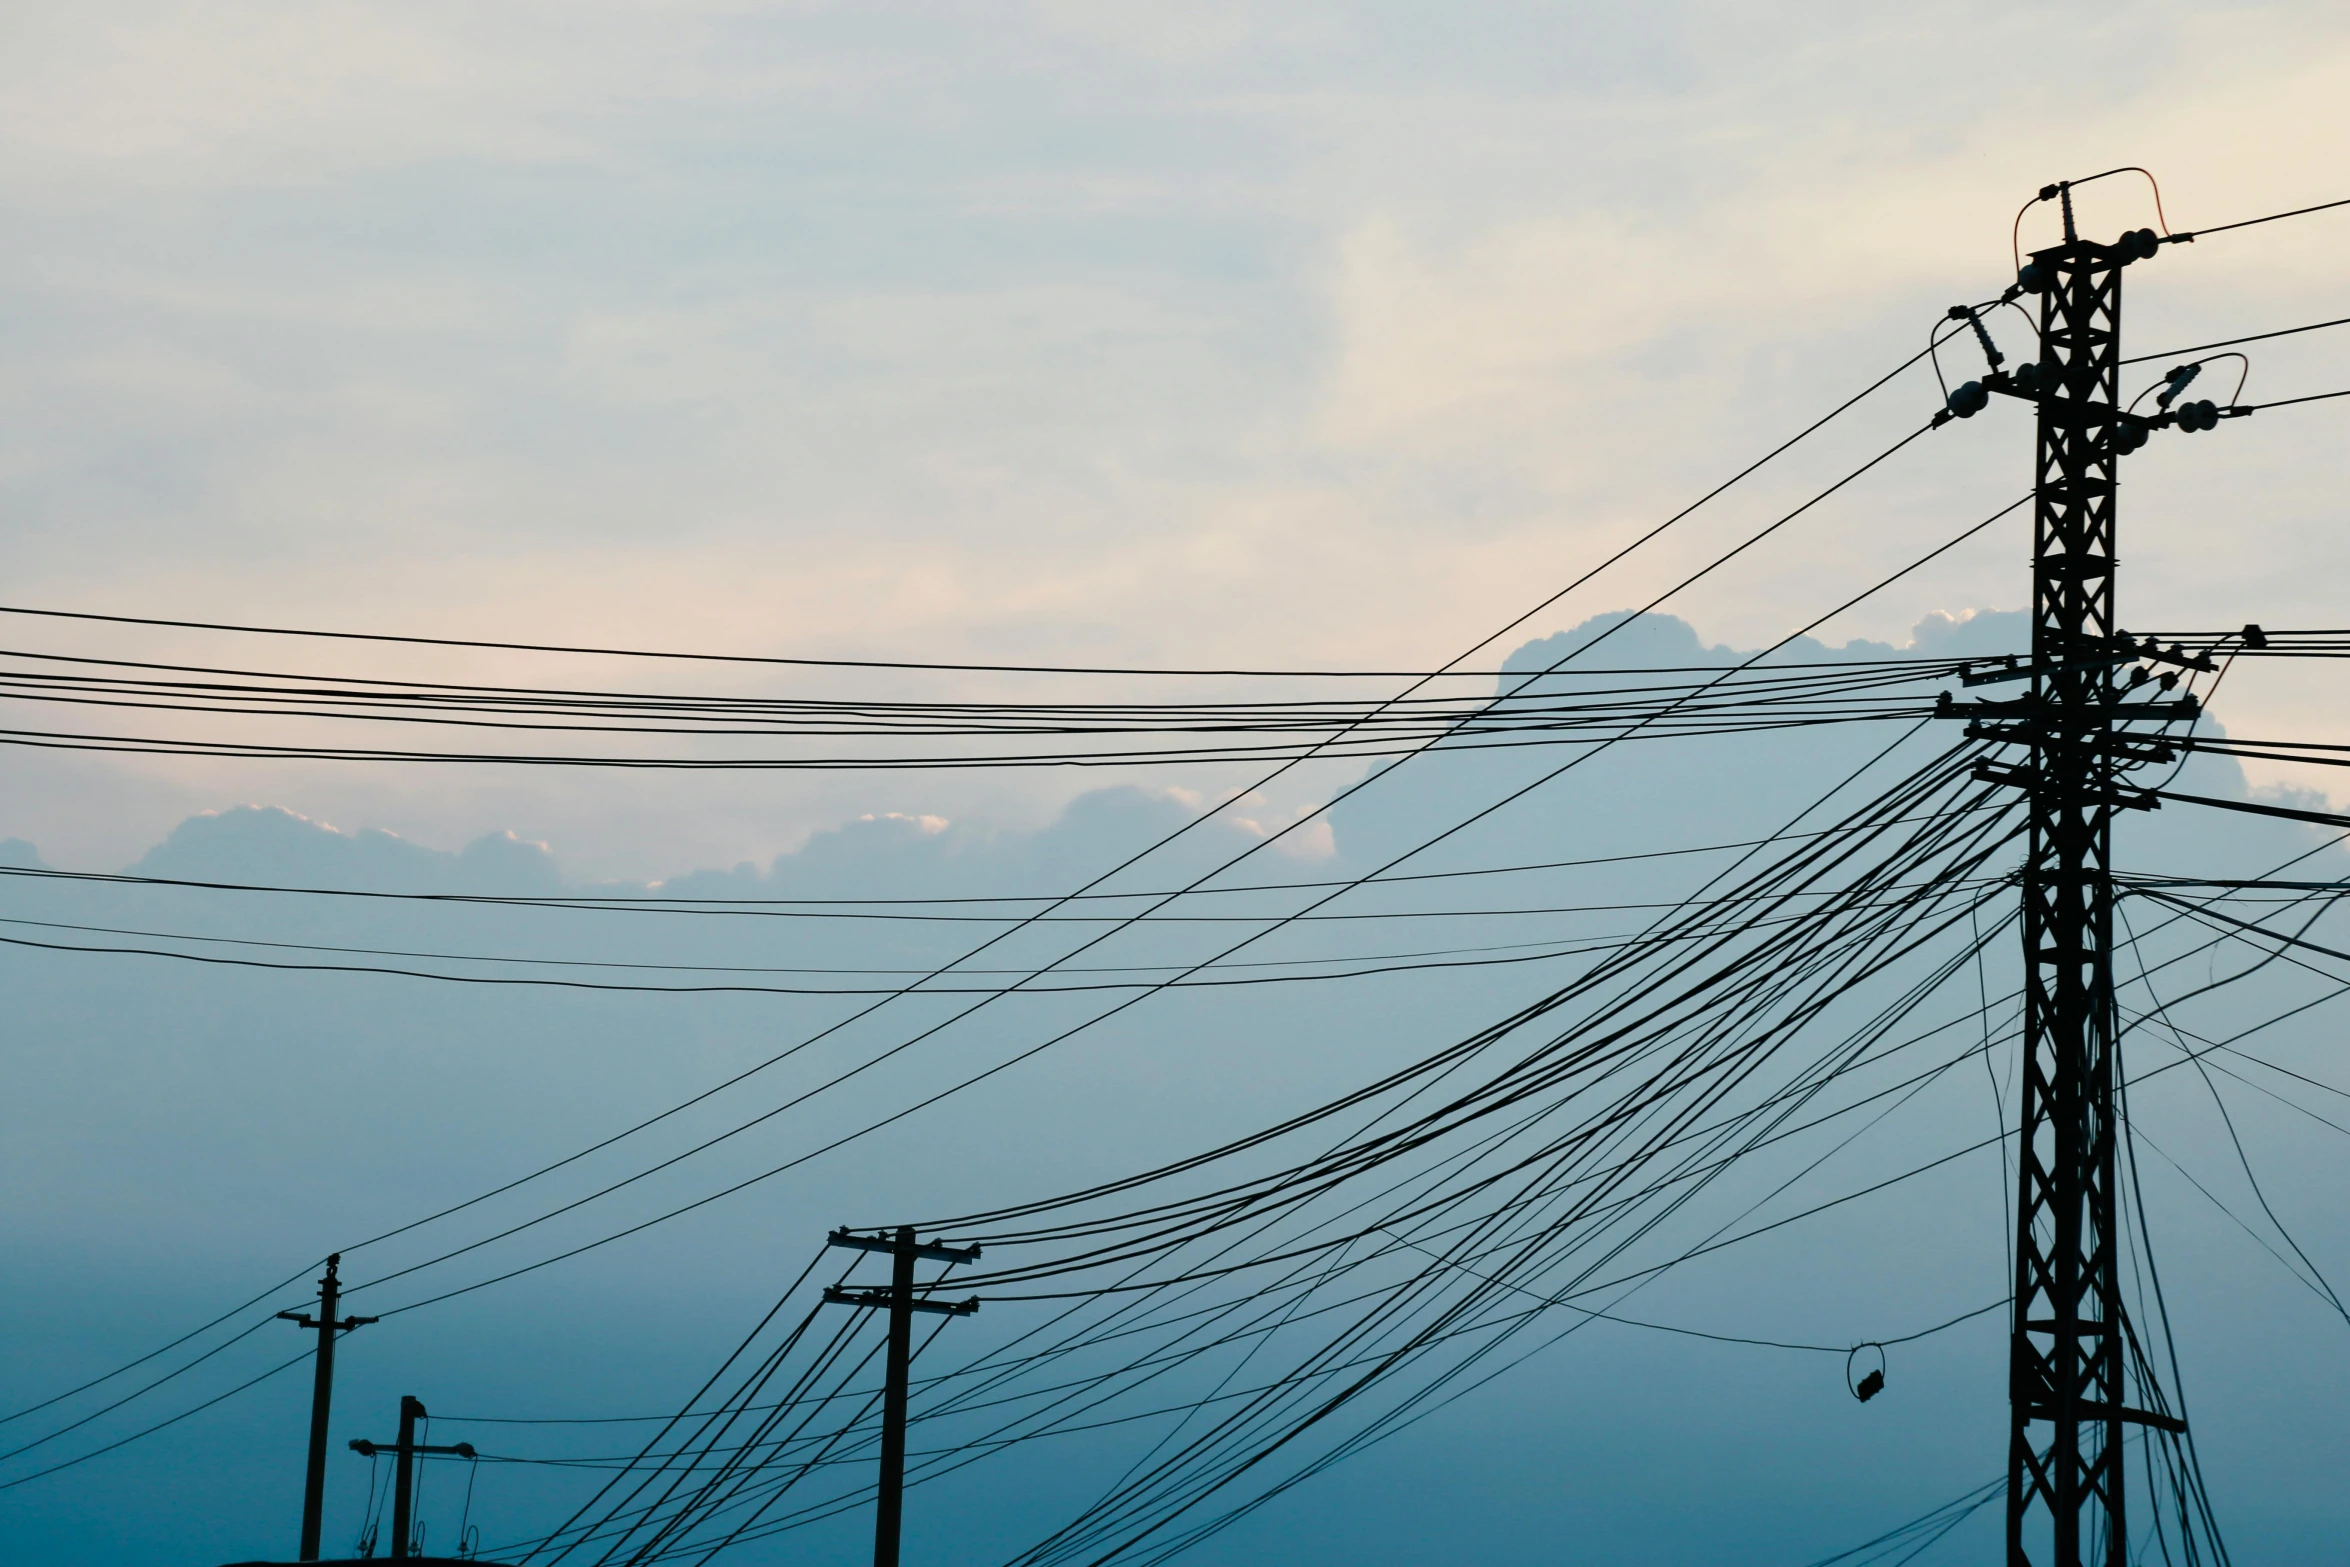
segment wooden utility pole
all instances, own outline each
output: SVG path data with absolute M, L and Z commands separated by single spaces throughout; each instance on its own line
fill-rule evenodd
M 892 1257 L 892 1283 L 885 1289 L 848 1290 L 828 1287 L 823 1299 L 835 1303 L 889 1311 L 882 1442 L 876 1512 L 874 1567 L 899 1567 L 912 1317 L 915 1311 L 956 1316 L 973 1314 L 979 1301 L 939 1302 L 917 1296 L 913 1271 L 917 1258 L 956 1263 L 975 1261 L 981 1254 L 979 1246 L 964 1248 L 918 1243 L 912 1226 L 900 1226 L 891 1238 L 860 1236 L 838 1228 L 827 1237 L 830 1245 L 886 1253 Z
M 418 1444 L 415 1439 L 417 1421 L 429 1415 L 423 1404 L 411 1395 L 401 1396 L 397 1442 L 388 1446 L 361 1439 L 350 1442 L 351 1449 L 371 1458 L 386 1450 L 396 1455 L 394 1495 L 392 1558 L 404 1558 L 415 1554 L 411 1549 L 415 1457 L 420 1454 L 453 1456 L 473 1460 L 478 1454 L 469 1443 L 435 1446 Z
M 320 1558 L 328 1426 L 332 1392 L 334 1349 L 339 1335 L 379 1320 L 373 1317 L 335 1318 L 340 1296 L 339 1253 L 328 1256 L 325 1273 L 319 1282 L 319 1308 L 317 1316 L 281 1311 L 278 1315 L 320 1335 L 315 1357 L 314 1386 L 298 1561 L 311 1562 Z

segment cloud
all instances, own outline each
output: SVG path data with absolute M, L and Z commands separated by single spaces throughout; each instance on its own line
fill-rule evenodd
M 294 885 L 371 886 L 406 891 L 464 891 L 541 892 L 554 890 L 562 881 L 547 844 L 528 842 L 505 830 L 482 835 L 457 852 L 433 850 L 376 827 L 347 832 L 280 807 L 249 805 L 192 816 L 127 868 L 130 875 L 200 880 L 253 880 Z

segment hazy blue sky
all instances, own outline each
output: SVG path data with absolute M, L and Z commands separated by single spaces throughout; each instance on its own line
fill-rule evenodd
M 894 659 L 1425 667 L 1473 642 L 1918 348 L 1942 308 L 2007 281 L 2001 230 L 2043 180 L 2147 164 L 2179 229 L 2345 196 L 2350 20 L 2329 6 L 1317 5 L 210 4 L 13 5 L 0 34 L 0 604 L 458 636 Z M 804 1001 L 576 997 L 10 952 L 0 1159 L 0 1405 L 10 1409 L 156 1343 L 338 1243 L 473 1191 L 716 1079 L 829 1012 Z M 0 861 L 238 880 L 503 890 L 713 878 L 813 894 L 1065 887 L 1205 808 L 1224 848 L 1313 811 L 1337 772 L 1229 803 L 1238 772 L 585 775 L 0 752 Z M 1079 1182 L 1244 1126 L 1452 1037 L 1540 987 L 1519 975 L 1323 986 L 1172 1007 L 908 1133 L 617 1252 L 354 1339 L 335 1441 L 381 1430 L 400 1391 L 466 1413 L 636 1413 L 672 1404 L 831 1226 Z M 2001 1342 L 1990 1318 L 1897 1355 L 1888 1399 L 1860 1410 L 1815 1357 L 1596 1332 L 1271 1510 L 1202 1560 L 1809 1562 L 1990 1477 L 2002 1463 Z M 2216 1497 L 2248 1567 L 2341 1539 L 2345 1324 L 2219 1208 L 2255 1212 L 2208 1096 L 2178 1073 L 2142 1108 L 2151 1133 L 2217 1196 L 2167 1175 L 2173 1288 Z M 2343 452 L 2338 404 L 2262 415 L 2134 458 L 2123 497 L 2123 622 L 2136 630 L 2341 625 Z M 289 1551 L 303 1390 L 287 1378 L 138 1449 L 0 1496 L 0 1558 L 192 1564 Z M 1653 647 L 1708 661 L 1769 642 L 2025 489 L 2030 426 L 2006 406 L 1950 429 L 1670 605 Z M 2000 1293 L 2000 1176 L 1988 1163 L 1655 1296 L 1660 1317 L 1838 1343 L 1908 1329 Z M 928 937 L 625 935 L 493 917 L 202 902 L 186 894 L 9 886 L 11 916 L 358 944 L 751 962 L 929 961 Z M 1496 820 L 1468 860 L 1732 837 L 1813 791 L 1842 742 L 1662 752 Z M 2335 213 L 2169 249 L 2129 275 L 2128 346 L 2144 353 L 2350 313 Z M 1809 448 L 1491 649 L 1485 660 L 1634 604 L 1923 419 L 1939 395 L 1915 373 Z M 2027 552 L 2019 517 L 1821 630 L 1839 648 L 2012 646 Z M 553 685 L 614 679 L 598 661 L 256 643 L 0 619 L 13 647 Z M 2235 1099 L 2288 1225 L 2335 1279 L 2350 1273 L 2339 1133 L 2244 1089 Z M 1045 1528 L 1095 1456 L 923 1494 L 912 1562 L 981 1562 Z M 1506 787 L 1504 764 L 1466 761 L 1367 798 L 1266 855 L 1276 874 L 1364 869 L 1391 835 Z M 2232 674 L 2218 713 L 2235 734 L 2340 740 L 2329 676 L 2270 664 Z M 2165 822 L 2137 842 L 2147 863 L 2270 864 L 2317 841 L 2301 828 Z M 1990 1125 L 1980 1072 L 1853 1157 L 1852 1185 Z M 2323 332 L 2255 349 L 2248 400 L 2350 387 L 2342 342 Z M 698 668 L 694 689 L 901 696 L 939 689 L 930 676 L 795 676 Z M 745 1167 L 930 1081 L 921 1061 L 744 1152 Z M 2144 183 L 2113 179 L 2082 197 L 2092 233 L 2154 222 Z M 2340 1081 L 2324 1012 L 2276 1037 L 2276 1060 Z M 480 1505 L 524 1527 L 559 1494 L 491 1470 Z M 2212 768 L 2210 790 L 2330 789 L 2327 775 Z M 360 1478 L 340 1468 L 328 1544 L 348 1542 Z M 957 695 L 1066 693 L 1044 680 L 974 677 Z M 855 1528 L 770 1559 L 854 1560 Z M 1023 1015 L 956 1047 L 986 1053 L 1041 1026 Z M 1672 879 L 1610 877 L 1610 896 L 1677 893 Z

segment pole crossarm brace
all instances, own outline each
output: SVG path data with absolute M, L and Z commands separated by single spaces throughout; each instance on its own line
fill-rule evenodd
M 1934 717 L 1950 719 L 1993 717 L 2030 719 L 2057 718 L 2071 719 L 2073 715 L 2054 708 L 2030 695 L 2008 699 L 1960 703 L 1947 690 L 1939 694 Z M 2104 722 L 2175 722 L 2197 719 L 2204 711 L 2199 701 L 2191 695 L 2174 700 L 2112 701 L 2104 705 L 2109 709 L 2102 717 Z M 2093 668 L 2094 666 L 2073 663 L 2035 672 L 2042 675 Z
M 2158 799 L 2289 820 L 2301 821 L 2341 829 L 2350 827 L 2350 816 L 2338 814 L 2181 793 L 2168 790 L 2151 791 Z
M 2191 652 L 2180 645 L 2164 648 L 2151 638 L 2140 643 L 2125 632 L 2117 632 L 2110 645 L 2077 647 L 2065 652 L 2063 662 L 2045 666 L 2008 656 L 1987 667 L 1966 667 L 1961 670 L 1962 685 L 1975 686 L 2035 678 L 2068 670 L 2107 668 L 2139 662 L 2158 663 L 2203 673 L 2213 673 L 2219 669 L 2207 650 Z
M 398 1443 L 380 1444 L 368 1439 L 351 1439 L 349 1449 L 363 1456 L 373 1457 L 383 1454 L 396 1456 L 403 1452 L 414 1455 L 431 1456 L 435 1455 L 474 1459 L 478 1457 L 478 1451 L 469 1443 L 442 1445 L 409 1444 L 404 1447 Z
M 2049 735 L 2028 725 L 2007 725 L 1970 723 L 1964 733 L 1967 738 L 2013 745 L 2064 745 L 2087 746 L 2103 752 L 2120 762 L 2138 765 L 2166 765 L 2176 760 L 2176 753 L 2171 746 L 2158 742 L 2133 742 L 2108 736 L 2084 736 Z
M 2175 1434 L 2184 1434 L 2188 1429 L 2185 1421 L 2173 1415 L 2151 1411 L 2129 1408 L 2110 1410 L 2104 1405 L 2083 1404 L 2078 1407 L 2084 1416 L 2100 1419 L 2110 1416 L 2124 1423 L 2144 1425 Z M 2034 1417 L 2040 1419 L 2053 1419 L 2053 1410 L 2043 1408 L 2030 1411 Z
M 900 1241 L 892 1237 L 858 1235 L 841 1226 L 827 1235 L 827 1245 L 895 1255 L 905 1249 Z M 978 1260 L 983 1253 L 980 1246 L 957 1247 L 938 1242 L 918 1243 L 911 1244 L 911 1254 L 917 1258 L 955 1263 L 966 1263 Z
M 886 1287 L 856 1290 L 832 1287 L 825 1290 L 823 1298 L 827 1303 L 872 1308 L 890 1308 L 896 1305 L 892 1291 Z M 976 1297 L 957 1302 L 938 1301 L 922 1297 L 915 1297 L 904 1303 L 909 1310 L 952 1316 L 967 1316 L 975 1313 L 981 1304 Z
M 1986 760 L 1979 760 L 1973 766 L 1970 776 L 1979 781 L 2031 791 L 2039 786 L 2040 773 L 2032 766 L 2004 767 Z M 2149 810 L 2158 809 L 2163 798 L 2182 798 L 2159 791 L 2132 790 L 2115 788 L 2097 797 L 2097 802 L 2113 808 Z
M 369 1316 L 349 1316 L 332 1322 L 331 1326 L 339 1332 L 347 1332 L 362 1326 L 378 1323 L 381 1318 Z M 308 1314 L 289 1311 L 282 1311 L 276 1314 L 279 1319 L 292 1321 L 306 1329 L 315 1329 L 321 1326 L 321 1320 Z

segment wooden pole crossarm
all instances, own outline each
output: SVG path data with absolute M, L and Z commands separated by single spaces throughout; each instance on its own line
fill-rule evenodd
M 850 1290 L 827 1287 L 823 1297 L 826 1302 L 870 1308 L 888 1309 L 895 1304 L 890 1289 Z M 910 1310 L 944 1315 L 963 1316 L 974 1314 L 981 1304 L 976 1297 L 957 1302 L 938 1301 L 916 1297 L 902 1303 Z
M 918 1258 L 955 1263 L 966 1263 L 978 1260 L 983 1253 L 979 1246 L 957 1247 L 935 1242 L 907 1244 L 894 1238 L 854 1234 L 845 1227 L 839 1227 L 827 1235 L 827 1245 L 895 1255 L 903 1250 Z

